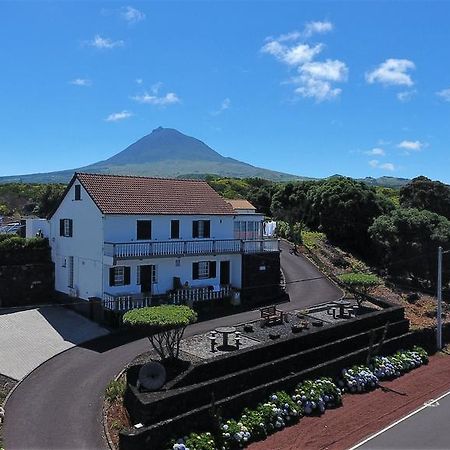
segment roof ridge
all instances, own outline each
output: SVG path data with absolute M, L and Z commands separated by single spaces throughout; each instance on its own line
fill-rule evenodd
M 75 172 L 75 176 L 82 175 L 94 176 L 107 177 L 121 178 L 142 179 L 162 180 L 175 181 L 185 181 L 200 182 L 208 184 L 206 180 L 199 179 L 181 178 L 159 177 L 153 177 L 138 175 L 113 174 L 87 172 Z

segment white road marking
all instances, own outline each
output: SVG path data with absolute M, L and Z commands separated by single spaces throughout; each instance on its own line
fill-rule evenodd
M 450 390 L 436 399 L 432 399 L 424 403 L 424 405 L 388 426 L 374 434 L 365 439 L 347 450 L 354 450 L 362 446 L 366 443 L 373 439 L 392 428 L 404 421 L 423 410 L 428 407 L 433 406 L 438 406 L 439 402 L 438 401 L 450 394 Z M 435 405 L 430 404 L 435 402 Z

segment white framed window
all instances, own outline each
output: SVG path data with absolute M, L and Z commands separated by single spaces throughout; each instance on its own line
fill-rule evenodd
M 125 275 L 125 270 L 124 266 L 116 266 L 114 272 L 114 285 L 118 286 L 119 285 L 124 285 Z
M 205 279 L 209 278 L 209 272 L 210 265 L 209 261 L 200 261 L 198 264 L 198 278 L 201 279 Z

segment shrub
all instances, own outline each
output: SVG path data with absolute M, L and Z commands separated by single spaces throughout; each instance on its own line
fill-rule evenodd
M 216 445 L 213 437 L 211 433 L 206 432 L 204 433 L 192 433 L 184 439 L 179 439 L 172 447 L 173 450 L 212 450 L 216 449 Z
M 338 277 L 343 283 L 352 288 L 358 293 L 364 296 L 357 296 L 357 300 L 360 305 L 364 299 L 365 294 L 366 296 L 370 291 L 376 287 L 381 284 L 381 280 L 374 274 L 352 272 L 339 275 Z
M 125 313 L 123 317 L 123 323 L 128 326 L 140 328 L 145 330 L 149 333 L 148 337 L 153 347 L 162 360 L 167 358 L 178 359 L 180 344 L 186 326 L 195 322 L 197 318 L 197 314 L 190 307 L 179 305 L 161 305 L 161 306 L 141 308 L 131 310 Z
M 11 235 L 7 234 L 5 235 L 0 235 L 0 251 L 10 251 L 25 250 L 27 249 L 32 250 L 47 249 L 49 246 L 48 239 L 44 238 L 34 238 L 26 239 L 16 235 Z
M 122 376 L 116 380 L 112 380 L 109 382 L 105 391 L 105 397 L 107 401 L 111 403 L 116 400 L 123 398 L 126 388 L 126 380 L 124 376 Z

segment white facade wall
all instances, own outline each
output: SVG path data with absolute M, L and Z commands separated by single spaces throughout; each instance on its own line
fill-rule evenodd
M 81 186 L 81 200 L 75 200 L 74 187 L 79 184 L 76 180 L 55 213 L 50 220 L 50 242 L 52 249 L 52 259 L 55 264 L 55 290 L 85 299 L 92 296 L 102 296 L 103 239 L 103 219 L 101 213 L 85 190 Z M 73 237 L 60 236 L 60 219 L 73 219 Z M 73 287 L 69 286 L 70 257 L 73 257 Z
M 241 288 L 241 266 L 242 258 L 240 254 L 234 255 L 204 255 L 193 257 L 169 258 L 154 258 L 150 259 L 119 261 L 116 266 L 127 266 L 131 268 L 130 279 L 130 285 L 120 286 L 109 286 L 109 269 L 111 266 L 105 265 L 103 270 L 104 288 L 104 292 L 114 295 L 125 294 L 133 294 L 141 292 L 141 286 L 137 284 L 137 279 L 138 267 L 141 265 L 156 265 L 157 283 L 152 285 L 152 293 L 156 295 L 163 294 L 174 288 L 174 277 L 178 277 L 183 285 L 187 281 L 190 287 L 204 287 L 220 284 L 220 261 L 230 261 L 230 280 L 232 287 Z M 192 280 L 192 263 L 200 261 L 216 261 L 216 277 L 196 280 Z
M 215 215 L 105 215 L 105 242 L 119 243 L 137 241 L 136 236 L 136 224 L 137 220 L 152 220 L 152 241 L 170 241 L 171 220 L 180 220 L 180 240 L 192 240 L 192 222 L 198 220 L 210 220 L 210 239 L 233 239 L 233 216 L 229 215 L 213 216 Z

